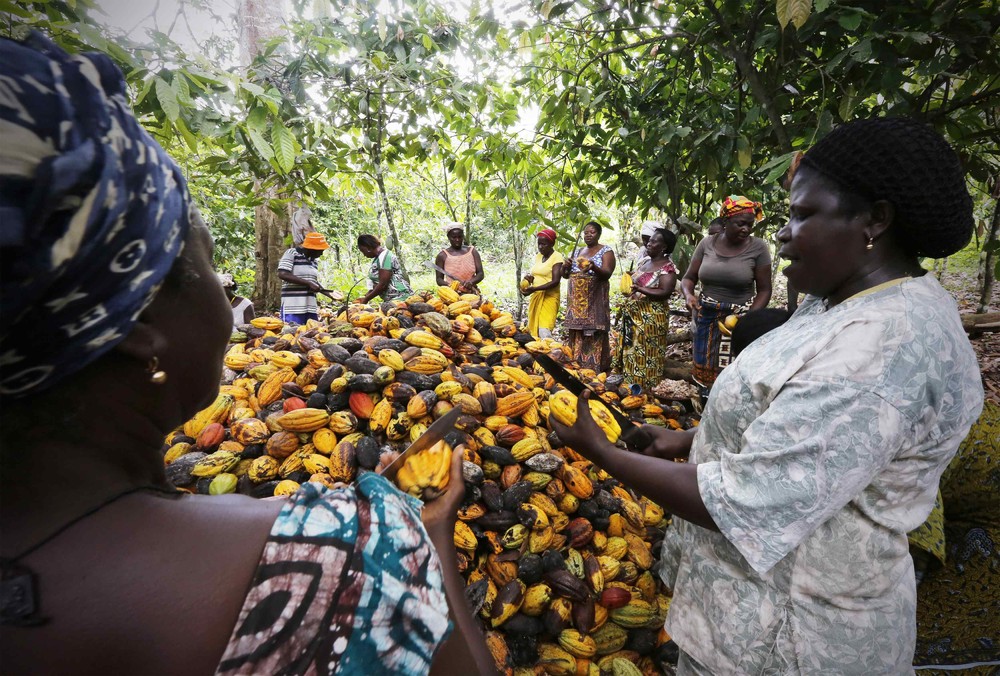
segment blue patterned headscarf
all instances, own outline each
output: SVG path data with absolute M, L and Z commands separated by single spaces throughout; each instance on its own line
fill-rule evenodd
M 141 127 L 128 107 L 122 73 L 104 54 L 69 55 L 45 37 L 35 33 L 22 43 L 0 38 L 0 319 L 0 395 L 21 396 L 46 389 L 106 353 L 128 335 L 143 310 L 149 305 L 182 248 L 191 220 L 189 196 L 179 167 Z

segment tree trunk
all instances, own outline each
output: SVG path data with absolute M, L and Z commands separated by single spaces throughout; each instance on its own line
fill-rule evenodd
M 280 307 L 280 281 L 277 277 L 277 264 L 285 249 L 284 238 L 290 231 L 290 213 L 286 209 L 280 217 L 263 204 L 255 208 L 255 280 L 252 300 L 258 310 L 272 311 Z M 240 36 L 241 63 L 244 69 L 248 68 L 254 59 L 262 50 L 266 42 L 280 34 L 283 21 L 281 14 L 281 4 L 264 0 L 242 0 L 238 6 L 237 19 Z M 265 201 L 278 197 L 275 189 L 268 189 L 262 193 L 262 181 L 255 181 L 255 193 Z
M 382 163 L 382 144 L 385 125 L 383 102 L 380 96 L 376 136 L 372 141 L 372 150 L 371 154 L 376 181 L 380 196 L 380 208 L 385 217 L 388 231 L 388 242 L 389 248 L 399 261 L 402 277 L 410 286 L 410 278 L 405 263 L 401 245 L 395 227 L 384 178 L 384 171 Z
M 989 232 L 986 240 L 983 244 L 983 249 L 986 253 L 984 262 L 983 285 L 977 310 L 978 313 L 984 313 L 989 308 L 994 280 L 994 270 L 996 258 L 995 244 L 998 238 L 998 230 L 1000 230 L 1000 198 L 995 204 Z
M 281 282 L 277 275 L 277 265 L 286 248 L 285 239 L 289 232 L 290 218 L 287 211 L 282 215 L 278 215 L 264 204 L 255 207 L 255 250 L 256 272 L 253 299 L 255 306 L 258 310 L 274 311 L 280 308 L 280 300 Z M 277 197 L 272 189 L 266 191 L 262 196 L 267 200 Z M 255 183 L 255 190 L 261 195 L 260 180 Z
M 522 323 L 524 308 L 524 297 L 519 291 L 519 284 L 522 276 L 524 248 L 523 235 L 520 229 L 513 227 L 511 229 L 513 239 L 512 244 L 515 260 L 515 283 L 517 303 L 517 312 L 516 316 L 518 325 Z

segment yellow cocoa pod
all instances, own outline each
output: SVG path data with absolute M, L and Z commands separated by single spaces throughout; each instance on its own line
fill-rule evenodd
M 451 400 L 452 397 L 463 392 L 463 388 L 461 384 L 453 380 L 443 381 L 433 390 L 440 400 Z
M 279 368 L 278 370 L 268 375 L 258 388 L 256 395 L 259 403 L 261 407 L 265 407 L 281 398 L 281 386 L 286 383 L 294 381 L 296 375 L 294 370 L 290 368 Z
M 281 368 L 288 368 L 297 369 L 303 362 L 302 356 L 290 351 L 285 350 L 275 352 L 271 358 L 271 363 Z
M 251 480 L 256 483 L 260 483 L 272 480 L 277 478 L 280 466 L 279 460 L 266 454 L 253 460 L 248 471 L 248 475 Z
M 438 286 L 436 289 L 437 296 L 442 302 L 450 304 L 459 300 L 459 295 L 455 290 L 448 286 Z
M 383 366 L 387 366 L 398 372 L 405 369 L 405 364 L 400 354 L 396 350 L 388 349 L 381 349 L 378 354 L 378 360 Z
M 164 464 L 170 464 L 182 456 L 190 452 L 193 448 L 192 444 L 187 442 L 178 442 L 169 448 L 164 457 Z
M 278 483 L 274 490 L 274 496 L 286 496 L 291 495 L 298 491 L 301 485 L 296 481 L 285 479 Z
M 587 635 L 581 633 L 575 629 L 564 629 L 559 635 L 557 639 L 559 646 L 575 657 L 586 658 L 593 657 L 596 653 L 596 644 L 593 638 Z
M 240 455 L 226 451 L 217 451 L 196 462 L 191 471 L 192 475 L 198 477 L 214 477 L 223 472 L 227 472 L 231 469 L 239 462 Z
M 530 408 L 535 405 L 535 397 L 531 391 L 519 391 L 501 398 L 497 401 L 496 416 L 502 416 L 513 417 L 520 416 Z
M 550 676 L 575 676 L 577 664 L 575 657 L 559 646 L 551 643 L 542 643 L 538 645 L 538 660 L 537 664 L 542 668 L 544 672 Z
M 284 414 L 277 419 L 278 424 L 285 430 L 293 432 L 312 432 L 322 427 L 326 426 L 329 422 L 330 416 L 325 410 L 312 408 L 301 408 Z
M 559 477 L 563 482 L 569 492 L 581 500 L 585 500 L 591 498 L 594 492 L 594 487 L 592 482 L 588 476 L 584 472 L 570 464 L 566 462 L 557 472 Z
M 336 435 L 332 430 L 328 428 L 320 428 L 312 433 L 311 441 L 317 451 L 324 455 L 329 455 L 338 443 Z
M 196 438 L 201 431 L 208 425 L 212 423 L 221 423 L 225 421 L 234 405 L 235 400 L 232 395 L 220 393 L 211 405 L 199 412 L 191 419 L 184 423 L 183 430 L 185 435 Z
M 330 459 L 323 455 L 316 453 L 303 458 L 303 466 L 305 470 L 311 474 L 325 473 L 329 473 L 330 467 Z
M 454 538 L 454 543 L 457 548 L 463 550 L 474 551 L 479 544 L 471 528 L 464 521 L 458 520 L 455 525 Z

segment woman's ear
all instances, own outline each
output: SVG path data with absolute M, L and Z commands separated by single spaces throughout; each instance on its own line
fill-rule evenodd
M 137 360 L 144 364 L 148 363 L 154 358 L 159 358 L 167 347 L 167 340 L 161 331 L 145 321 L 141 319 L 135 325 L 129 334 L 114 349 L 120 353 L 126 356 Z
M 867 236 L 873 239 L 877 239 L 883 235 L 890 227 L 894 223 L 895 209 L 891 202 L 884 200 L 878 200 L 872 203 L 870 214 L 870 220 L 865 229 Z

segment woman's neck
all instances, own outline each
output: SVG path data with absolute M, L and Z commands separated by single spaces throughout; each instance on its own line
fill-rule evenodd
M 910 277 L 918 277 L 923 275 L 926 271 L 921 268 L 917 259 L 905 257 L 901 258 L 891 258 L 876 262 L 869 268 L 861 271 L 847 280 L 825 298 L 827 307 L 834 307 L 849 298 L 867 290 L 893 280 Z

